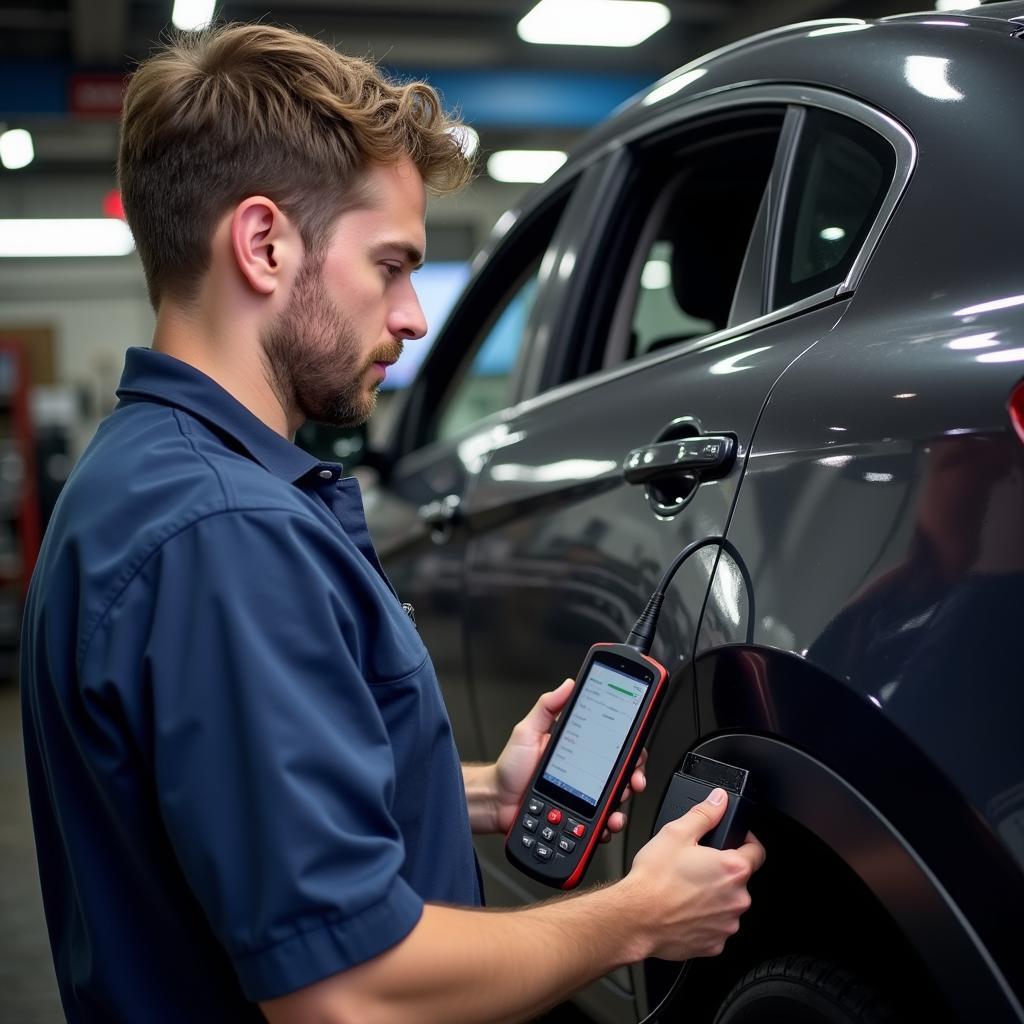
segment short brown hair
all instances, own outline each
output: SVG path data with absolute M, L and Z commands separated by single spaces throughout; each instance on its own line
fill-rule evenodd
M 194 298 L 209 263 L 212 232 L 219 218 L 249 195 L 267 195 L 294 219 L 308 252 L 320 250 L 335 219 L 353 200 L 360 175 L 372 163 L 392 164 L 407 157 L 417 166 L 429 191 L 439 194 L 455 191 L 468 181 L 473 171 L 450 129 L 458 123 L 443 111 L 438 94 L 426 83 L 393 84 L 369 61 L 346 57 L 324 43 L 294 31 L 266 25 L 231 24 L 176 37 L 134 71 L 124 100 L 117 172 L 126 216 L 134 235 L 154 309 L 167 294 L 185 302 Z

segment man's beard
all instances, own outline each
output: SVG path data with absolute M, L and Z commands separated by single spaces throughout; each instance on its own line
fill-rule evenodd
M 298 413 L 306 420 L 342 427 L 363 424 L 375 408 L 378 387 L 367 387 L 366 376 L 374 362 L 393 363 L 399 358 L 403 347 L 400 340 L 374 350 L 368 359 L 360 360 L 360 341 L 355 330 L 327 295 L 322 280 L 322 261 L 307 258 L 297 276 L 292 296 L 285 310 L 261 335 L 264 362 L 272 387 L 289 420 Z

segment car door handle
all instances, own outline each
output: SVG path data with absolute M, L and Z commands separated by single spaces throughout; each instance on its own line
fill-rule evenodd
M 442 529 L 455 525 L 462 517 L 460 496 L 456 494 L 449 494 L 444 497 L 420 506 L 417 512 L 418 517 L 424 524 L 432 529 Z
M 729 435 L 699 435 L 676 440 L 660 442 L 634 449 L 628 453 L 623 464 L 623 475 L 629 484 L 640 484 L 656 478 L 687 474 L 694 475 L 702 479 L 708 479 L 724 475 L 730 467 L 735 456 L 736 439 Z

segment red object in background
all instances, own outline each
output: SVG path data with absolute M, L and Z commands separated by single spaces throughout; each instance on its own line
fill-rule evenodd
M 1016 386 L 1011 395 L 1008 405 L 1011 421 L 1020 440 L 1024 443 L 1024 380 Z
M 0 401 L 7 403 L 10 433 L 0 439 L 4 445 L 9 445 L 20 461 L 20 485 L 17 499 L 14 503 L 20 553 L 20 582 L 22 593 L 26 593 L 39 551 L 41 536 L 41 523 L 35 464 L 34 436 L 28 399 L 29 381 L 29 367 L 23 344 L 15 337 L 0 335 Z
M 117 189 L 112 189 L 105 195 L 102 206 L 104 215 L 125 220 L 124 210 L 119 190 Z
M 129 76 L 116 73 L 75 73 L 70 76 L 68 84 L 69 93 L 68 98 L 69 109 L 73 115 L 116 118 L 120 116 L 124 94 Z

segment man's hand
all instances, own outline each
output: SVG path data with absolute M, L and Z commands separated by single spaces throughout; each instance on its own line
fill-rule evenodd
M 550 730 L 556 718 L 569 701 L 574 683 L 573 679 L 566 679 L 556 690 L 542 694 L 527 716 L 514 727 L 510 737 L 493 768 L 496 800 L 495 815 L 496 831 L 503 833 L 511 828 L 523 799 L 529 782 L 550 739 Z M 623 803 L 635 792 L 642 792 L 646 785 L 645 766 L 648 754 L 644 749 L 622 798 Z M 626 814 L 616 810 L 609 817 L 602 841 L 607 841 L 612 834 L 622 830 L 627 822 Z
M 715 789 L 706 800 L 675 820 L 669 822 L 636 854 L 629 874 L 615 886 L 627 889 L 638 920 L 645 922 L 643 941 L 630 958 L 638 960 L 653 956 L 674 961 L 720 954 L 728 938 L 739 929 L 739 918 L 751 904 L 745 883 L 764 862 L 765 850 L 749 832 L 741 848 L 725 851 L 699 845 L 699 840 L 719 823 L 727 807 L 728 795 L 724 789 Z

